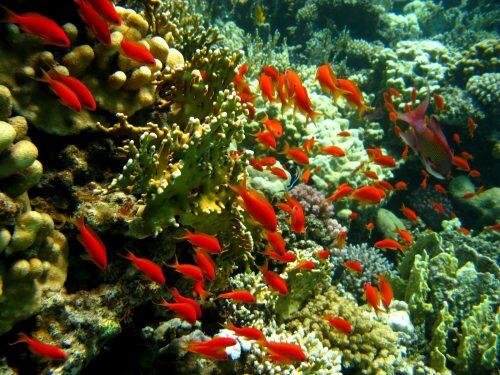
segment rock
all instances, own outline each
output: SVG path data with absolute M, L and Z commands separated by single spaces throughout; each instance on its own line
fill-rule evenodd
M 400 220 L 397 216 L 387 209 L 382 208 L 377 211 L 376 222 L 376 226 L 379 231 L 387 238 L 396 238 L 395 229 L 405 229 L 405 226 L 401 219 Z

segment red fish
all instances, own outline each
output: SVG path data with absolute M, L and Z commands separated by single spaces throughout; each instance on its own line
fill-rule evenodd
M 422 180 L 421 184 L 420 184 L 423 189 L 427 189 L 427 185 L 428 177 L 424 177 Z
M 413 236 L 407 231 L 406 230 L 397 228 L 396 230 L 395 228 L 395 232 L 399 234 L 399 235 L 408 245 L 412 245 L 414 241 Z
M 193 264 L 179 264 L 179 263 L 176 257 L 174 265 L 167 265 L 172 268 L 173 268 L 178 272 L 182 274 L 185 278 L 191 279 L 195 281 L 203 281 L 203 273 L 200 267 L 192 265 Z
M 408 145 L 406 145 L 401 155 L 402 158 L 405 159 L 407 158 L 410 148 Z
M 401 210 L 406 217 L 410 220 L 416 222 L 418 222 L 419 219 L 417 215 L 414 211 L 409 208 L 408 208 L 403 205 L 401 209 Z
M 310 270 L 314 269 L 316 265 L 314 262 L 315 261 L 303 261 L 293 268 L 295 270 Z
M 272 271 L 268 270 L 268 266 L 267 262 L 262 266 L 257 267 L 262 273 L 266 282 L 270 288 L 278 292 L 279 294 L 284 295 L 288 295 L 288 288 L 285 280 L 281 278 L 278 274 Z
M 104 271 L 107 267 L 107 254 L 105 246 L 98 236 L 90 227 L 86 227 L 83 216 L 76 223 L 77 228 L 79 229 L 80 233 L 77 237 L 80 242 L 85 248 L 91 260 L 95 263 L 97 267 Z
M 458 133 L 454 133 L 453 135 L 453 139 L 457 145 L 460 145 L 461 143 L 460 135 Z
M 452 159 L 453 155 L 446 139 L 435 117 L 431 116 L 430 120 L 426 122 L 426 113 L 429 103 L 429 92 L 426 97 L 418 107 L 407 113 L 398 113 L 398 118 L 408 123 L 411 127 L 406 132 L 402 132 L 400 136 L 406 144 L 412 148 L 419 156 L 426 170 L 435 177 L 439 179 L 444 179 L 451 169 Z
M 380 309 L 379 307 L 380 303 L 380 297 L 377 288 L 368 283 L 365 283 L 364 286 L 365 297 L 368 304 L 374 309 L 377 316 L 378 316 Z
M 435 190 L 442 194 L 447 194 L 447 190 L 441 185 L 439 184 L 435 184 L 434 186 Z
M 396 123 L 398 119 L 398 115 L 397 115 L 396 111 L 392 111 L 392 109 L 389 113 L 389 118 L 391 122 Z
M 374 245 L 374 247 L 378 248 L 383 249 L 397 250 L 404 251 L 404 247 L 399 243 L 396 241 L 392 239 L 382 239 L 384 240 L 377 241 Z
M 313 150 L 315 143 L 315 137 L 311 137 L 304 141 L 302 145 L 303 149 L 304 150 L 308 153 L 309 153 Z
M 281 122 L 275 119 L 270 118 L 266 115 L 261 121 L 265 127 L 267 131 L 271 133 L 277 138 L 281 137 L 283 134 L 283 130 Z
M 476 170 L 470 170 L 469 174 L 471 177 L 476 178 L 480 176 L 480 172 Z
M 277 82 L 279 78 L 280 72 L 275 67 L 271 66 L 263 66 L 260 71 L 271 78 L 273 82 Z
M 337 80 L 334 73 L 329 64 L 325 64 L 317 68 L 316 78 L 323 90 L 323 91 L 328 92 L 331 94 L 335 102 L 336 102 L 339 96 L 349 94 L 349 92 L 341 89 L 337 85 Z
M 306 231 L 305 220 L 305 218 L 302 206 L 299 204 L 293 206 L 292 211 L 290 218 L 290 224 L 292 231 L 293 231 L 297 233 L 302 233 Z
M 309 165 L 309 158 L 307 154 L 303 149 L 296 147 L 290 148 L 287 143 L 281 153 L 281 154 L 285 154 L 291 159 L 298 164 L 304 166 Z
M 120 44 L 121 50 L 125 56 L 134 61 L 140 64 L 149 65 L 155 65 L 156 61 L 154 57 L 148 49 L 143 45 L 135 41 L 123 38 L 122 42 Z
M 442 112 L 445 111 L 445 102 L 443 98 L 437 93 L 434 93 L 433 95 L 435 104 L 438 111 L 438 112 Z
M 358 218 L 359 216 L 359 214 L 355 212 L 351 212 L 348 217 L 350 220 L 354 220 Z
M 375 227 L 373 222 L 368 222 L 365 227 L 366 227 L 366 228 L 369 232 L 369 236 L 371 236 L 371 234 L 374 228 Z
M 333 146 L 329 146 L 321 147 L 320 149 L 321 151 L 330 155 L 334 157 L 341 157 L 345 156 L 345 153 L 343 149 L 337 146 L 335 146 L 331 145 Z
M 477 126 L 474 121 L 471 117 L 468 117 L 467 121 L 469 130 L 469 134 L 470 138 L 473 138 L 474 136 L 475 131 Z
M 444 206 L 438 202 L 434 201 L 431 201 L 431 203 L 434 207 L 437 212 L 440 213 L 444 214 L 446 212 Z
M 262 92 L 262 97 L 268 99 L 270 103 L 274 102 L 276 100 L 273 83 L 271 77 L 265 74 L 264 74 L 259 77 L 259 86 Z
M 196 263 L 202 271 L 203 275 L 205 275 L 209 281 L 213 281 L 215 278 L 215 264 L 207 251 L 201 248 L 195 248 L 195 261 Z
M 314 111 L 313 107 L 308 94 L 307 89 L 303 86 L 295 87 L 295 91 L 294 100 L 295 106 L 294 108 L 299 110 L 302 114 L 306 116 L 306 124 L 309 118 L 314 123 L 317 116 L 322 114 L 321 113 Z
M 66 48 L 70 47 L 70 40 L 62 28 L 55 22 L 51 19 L 40 14 L 32 12 L 20 14 L 16 14 L 4 6 L 0 5 L 7 13 L 6 22 L 16 24 L 18 24 L 21 29 L 28 33 L 42 38 L 44 44 L 53 45 Z
M 416 87 L 413 87 L 410 95 L 410 98 L 412 105 L 415 105 L 416 101 L 417 91 Z
M 258 142 L 263 146 L 266 148 L 269 148 L 274 150 L 276 147 L 276 139 L 272 132 L 257 132 L 257 133 L 253 135 L 256 137 Z
M 396 162 L 393 157 L 392 157 L 388 155 L 381 155 L 383 156 L 378 156 L 372 159 L 375 163 L 383 167 L 391 168 L 395 168 L 397 166 Z
M 384 274 L 379 276 L 379 281 L 378 285 L 380 292 L 380 296 L 383 304 L 386 309 L 388 309 L 392 301 L 393 297 L 393 292 L 392 287 L 390 283 L 386 278 Z
M 247 159 L 250 165 L 256 170 L 261 172 L 264 170 L 261 161 L 258 159 L 253 158 L 249 158 Z
M 290 362 L 301 362 L 307 360 L 307 355 L 303 351 L 300 345 L 288 343 L 277 342 L 263 341 L 258 342 L 266 348 L 269 352 L 275 356 L 269 358 L 279 362 L 285 363 Z
M 161 266 L 148 259 L 135 256 L 132 252 L 128 251 L 128 255 L 120 255 L 124 258 L 129 260 L 133 262 L 136 267 L 141 271 L 150 279 L 160 285 L 165 285 L 165 278 Z
M 381 181 L 375 181 L 373 184 L 374 187 L 387 191 L 394 191 L 395 189 L 389 182 L 384 180 L 379 180 Z
M 467 160 L 473 160 L 474 158 L 472 154 L 466 151 L 462 151 L 461 154 L 462 157 Z
M 79 13 L 82 19 L 90 30 L 94 35 L 102 44 L 107 45 L 111 45 L 111 39 L 109 27 L 107 23 L 91 5 L 87 1 L 83 0 L 75 0 L 79 7 Z
M 395 185 L 396 190 L 406 190 L 408 186 L 406 182 L 402 181 L 398 181 Z
M 295 90 L 297 86 L 298 87 L 302 86 L 302 82 L 299 76 L 294 72 L 290 70 L 286 70 L 285 75 L 285 83 L 288 94 L 288 95 L 291 99 L 295 94 Z
M 300 175 L 300 179 L 304 184 L 308 184 L 308 183 L 310 179 L 311 174 L 311 170 L 309 169 L 305 169 L 301 176 Z
M 337 132 L 337 136 L 342 137 L 350 137 L 351 135 L 351 133 L 349 131 L 345 130 L 346 131 L 342 131 L 338 133 Z
M 86 0 L 91 4 L 94 9 L 98 12 L 100 16 L 110 23 L 120 26 L 123 23 L 115 8 L 113 4 L 110 0 Z
M 317 257 L 322 260 L 328 260 L 331 254 L 332 253 L 328 250 L 320 250 L 322 251 L 318 251 L 316 254 Z
M 386 195 L 384 191 L 380 189 L 370 186 L 365 186 L 355 190 L 351 193 L 350 198 L 356 200 L 363 205 L 371 205 L 378 204 L 384 199 Z
M 378 180 L 379 178 L 379 177 L 376 172 L 369 170 L 367 171 L 363 171 L 363 174 L 367 177 L 374 180 Z
M 360 263 L 354 260 L 349 260 L 341 264 L 344 266 L 350 271 L 353 273 L 362 273 L 364 268 L 363 267 Z
M 19 339 L 15 342 L 9 345 L 14 345 L 18 343 L 26 343 L 30 351 L 35 354 L 42 357 L 46 358 L 50 360 L 65 360 L 68 356 L 63 350 L 56 346 L 50 345 L 42 342 L 34 338 L 31 338 L 25 334 L 21 332 L 19 335 Z
M 489 230 L 496 231 L 500 230 L 500 224 L 494 224 L 496 225 L 492 225 L 485 228 L 485 229 Z
M 340 184 L 335 192 L 326 199 L 327 202 L 331 202 L 339 200 L 353 191 L 353 187 L 347 184 Z
M 219 242 L 215 236 L 203 233 L 194 233 L 187 231 L 184 235 L 179 238 L 181 240 L 186 240 L 192 244 L 193 246 L 201 248 L 205 250 L 210 253 L 219 254 L 222 250 Z
M 391 95 L 395 96 L 396 97 L 400 97 L 401 95 L 398 90 L 393 87 L 390 87 L 389 90 Z
M 54 94 L 58 96 L 62 103 L 64 105 L 77 112 L 80 112 L 82 109 L 82 105 L 76 94 L 73 90 L 63 83 L 59 81 L 54 79 L 46 72 L 42 70 L 43 76 L 40 80 L 41 81 L 49 84 Z
M 469 192 L 465 194 L 461 197 L 464 199 L 469 199 L 473 198 L 476 194 L 473 192 Z
M 223 328 L 234 331 L 236 335 L 244 337 L 247 339 L 252 340 L 265 340 L 265 336 L 264 335 L 259 329 L 251 327 L 238 327 L 234 325 L 231 321 L 228 321 L 227 325 Z
M 261 253 L 267 256 L 272 259 L 276 260 L 281 263 L 288 263 L 293 262 L 296 260 L 296 256 L 292 253 L 288 252 L 281 254 L 276 251 L 272 249 L 267 249 Z
M 51 77 L 64 84 L 74 92 L 78 98 L 82 106 L 92 111 L 96 110 L 96 103 L 94 98 L 92 94 L 88 88 L 81 81 L 74 77 L 69 76 L 65 76 L 61 74 L 54 70 L 52 70 L 49 74 Z
M 452 162 L 454 166 L 458 168 L 457 169 L 466 171 L 470 171 L 470 167 L 468 162 L 467 160 L 463 158 L 458 156 L 454 156 L 452 159 Z
M 277 161 L 275 157 L 269 156 L 268 156 L 260 159 L 259 161 L 262 166 L 271 166 L 275 164 L 276 164 Z
M 238 343 L 234 338 L 219 337 L 206 341 L 198 341 L 194 340 L 189 342 L 186 350 L 192 352 L 199 354 L 210 359 L 223 360 L 228 359 L 228 356 L 225 350 L 228 347 L 236 345 Z
M 197 319 L 197 313 L 195 308 L 189 303 L 170 303 L 164 300 L 158 305 L 165 307 L 170 310 L 175 312 L 179 318 L 183 319 L 192 324 L 196 323 Z
M 217 298 L 230 299 L 234 301 L 234 302 L 245 303 L 254 303 L 257 301 L 256 300 L 252 293 L 246 290 L 236 290 L 238 291 L 229 292 L 221 294 L 218 295 Z
M 359 117 L 362 117 L 367 110 L 371 109 L 371 107 L 365 104 L 364 101 L 363 96 L 361 92 L 355 83 L 347 79 L 341 79 L 337 79 L 339 89 L 340 89 L 348 93 L 344 94 L 343 95 L 351 107 L 357 107 L 358 111 Z
M 326 314 L 323 318 L 328 321 L 329 325 L 337 330 L 338 332 L 346 334 L 351 334 L 353 331 L 350 323 L 346 320 L 339 317 L 326 316 Z
M 246 174 L 242 182 L 239 186 L 234 185 L 230 185 L 231 189 L 242 198 L 244 208 L 255 221 L 259 223 L 265 228 L 270 231 L 276 231 L 277 227 L 277 221 L 276 214 L 273 207 L 261 193 L 254 190 L 248 190 L 246 184 Z
M 180 294 L 176 288 L 172 288 L 169 290 L 175 302 L 182 303 L 186 303 L 191 305 L 194 309 L 195 310 L 197 319 L 201 317 L 202 313 L 201 308 L 198 302 L 195 300 L 191 298 L 185 297 L 181 295 Z
M 268 169 L 271 173 L 281 179 L 286 180 L 288 179 L 288 176 L 285 170 L 281 168 L 277 167 L 272 167 Z
M 201 281 L 194 282 L 193 290 L 200 298 L 203 301 L 211 295 L 212 295 L 212 293 L 204 289 L 204 283 L 202 279 Z
M 277 232 L 272 232 L 268 231 L 266 234 L 267 239 L 269 243 L 273 248 L 276 252 L 282 255 L 286 252 L 286 243 L 282 236 Z

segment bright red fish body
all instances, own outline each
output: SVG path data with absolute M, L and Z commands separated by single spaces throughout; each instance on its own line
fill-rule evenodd
M 96 103 L 92 93 L 90 91 L 85 84 L 75 77 L 67 76 L 60 74 L 55 71 L 51 71 L 49 75 L 53 78 L 69 87 L 77 96 L 82 106 L 90 110 L 95 111 L 96 109 Z
M 115 8 L 113 4 L 110 0 L 87 0 L 95 10 L 100 16 L 108 22 L 119 26 L 123 23 Z
M 342 264 L 352 272 L 355 273 L 359 273 L 363 272 L 363 266 L 358 262 L 354 260 L 349 260 L 345 262 Z
M 269 287 L 277 292 L 282 295 L 288 295 L 288 288 L 285 280 L 281 278 L 278 274 L 272 271 L 268 270 L 267 261 L 263 267 L 258 267 L 262 273 Z
M 272 78 L 265 74 L 262 74 L 259 78 L 259 86 L 262 92 L 262 97 L 268 99 L 270 103 L 276 101 Z
M 178 239 L 186 240 L 192 244 L 193 246 L 201 248 L 205 250 L 210 253 L 219 254 L 222 250 L 219 242 L 215 236 L 203 233 L 193 233 L 188 231 Z
M 31 34 L 42 38 L 43 40 L 44 44 L 53 45 L 66 48 L 70 47 L 70 40 L 62 28 L 55 22 L 51 19 L 40 14 L 32 12 L 21 14 L 17 14 L 5 7 L 1 6 L 7 13 L 7 22 L 10 23 L 18 24 L 21 29 Z
M 265 340 L 265 336 L 264 335 L 259 329 L 251 327 L 238 327 L 234 325 L 231 321 L 228 321 L 227 325 L 225 327 L 226 329 L 234 331 L 236 335 L 244 337 L 250 340 Z
M 276 232 L 272 232 L 268 231 L 266 234 L 267 239 L 269 243 L 273 248 L 276 252 L 282 255 L 286 252 L 286 243 L 280 233 Z
M 183 319 L 192 324 L 196 323 L 197 319 L 197 313 L 195 309 L 192 304 L 188 303 L 170 303 L 165 300 L 159 305 L 165 307 L 170 310 L 174 311 L 178 316 L 178 317 Z
M 171 288 L 170 291 L 171 295 L 175 302 L 182 303 L 187 303 L 191 305 L 195 310 L 197 319 L 201 317 L 202 313 L 201 308 L 198 302 L 195 300 L 191 298 L 185 297 L 181 295 L 180 294 L 176 288 Z
M 300 345 L 288 343 L 266 341 L 262 341 L 259 343 L 263 346 L 271 353 L 279 357 L 273 357 L 270 359 L 278 359 L 279 362 L 301 362 L 307 360 L 307 356 L 303 351 Z
M 35 354 L 48 359 L 53 360 L 65 360 L 68 356 L 63 350 L 56 346 L 50 345 L 42 342 L 34 338 L 31 338 L 23 333 L 19 333 L 19 340 L 10 345 L 13 345 L 19 343 L 26 343 L 30 351 Z
M 399 243 L 396 241 L 392 239 L 382 239 L 384 240 L 377 241 L 374 245 L 374 247 L 383 249 L 387 249 L 404 251 L 404 247 Z
M 256 300 L 253 294 L 250 292 L 246 290 L 239 290 L 235 291 L 224 293 L 218 295 L 217 298 L 230 299 L 234 301 L 234 302 L 245 303 L 254 303 Z
M 52 91 L 58 96 L 62 103 L 64 105 L 77 112 L 79 112 L 83 109 L 80 101 L 78 97 L 74 91 L 63 83 L 50 77 L 44 70 L 43 72 L 43 78 L 39 80 L 46 83 L 50 85 Z
M 203 273 L 200 267 L 192 265 L 193 264 L 179 264 L 178 260 L 176 259 L 174 264 L 173 265 L 169 265 L 169 267 L 173 268 L 178 272 L 182 274 L 185 278 L 191 279 L 195 281 L 203 281 Z
M 347 334 L 351 334 L 353 330 L 349 322 L 346 320 L 339 317 L 325 316 L 324 317 L 328 322 L 331 326 L 341 333 Z
M 365 297 L 367 302 L 375 311 L 376 315 L 378 315 L 380 310 L 380 296 L 378 292 L 377 288 L 368 283 L 365 283 L 364 286 Z
M 130 59 L 138 63 L 146 65 L 155 65 L 156 61 L 154 57 L 145 46 L 137 42 L 130 40 L 124 38 L 120 44 L 123 54 Z
M 104 271 L 107 267 L 107 254 L 105 245 L 102 242 L 97 234 L 90 228 L 85 226 L 83 217 L 81 217 L 76 224 L 81 234 L 77 237 L 80 242 L 85 248 L 91 260 L 95 263 L 97 267 Z
M 379 286 L 380 294 L 382 302 L 386 309 L 389 308 L 393 298 L 393 292 L 392 287 L 390 283 L 386 278 L 385 275 L 380 275 L 379 278 Z
M 75 0 L 79 7 L 79 13 L 82 19 L 94 35 L 102 44 L 107 45 L 111 45 L 111 40 L 109 27 L 107 23 L 98 13 L 87 1 L 83 0 Z
M 195 261 L 202 271 L 203 275 L 207 276 L 207 279 L 211 281 L 215 280 L 215 264 L 209 254 L 204 249 L 200 248 L 195 248 Z
M 386 196 L 384 191 L 380 189 L 370 186 L 365 186 L 355 190 L 351 193 L 350 198 L 356 200 L 360 203 L 364 205 L 372 205 L 379 204 Z
M 122 257 L 129 260 L 133 262 L 136 267 L 141 271 L 150 279 L 160 285 L 165 285 L 165 278 L 161 266 L 148 259 L 135 256 L 132 252 L 128 251 L 128 255 L 122 255 Z

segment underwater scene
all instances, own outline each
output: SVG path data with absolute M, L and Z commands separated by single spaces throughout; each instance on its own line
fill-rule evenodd
M 500 38 L 500 2 L 479 0 L 0 0 L 0 335 L 0 375 L 123 374 L 244 374 L 397 375 L 500 374 Z

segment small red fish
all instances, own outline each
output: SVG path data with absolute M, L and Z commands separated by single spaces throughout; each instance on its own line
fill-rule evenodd
M 246 290 L 238 290 L 236 291 L 235 291 L 224 293 L 218 295 L 217 298 L 230 299 L 235 302 L 242 303 L 254 303 L 257 301 L 256 300 L 252 293 Z
M 281 263 L 288 263 L 293 262 L 296 260 L 296 256 L 292 253 L 288 252 L 286 252 L 283 254 L 278 253 L 278 252 L 273 249 L 267 249 L 262 253 L 270 258 L 275 260 Z
M 346 155 L 343 149 L 337 146 L 332 146 L 334 145 L 330 146 L 321 147 L 320 150 L 321 151 L 334 157 L 343 157 Z
M 460 227 L 459 230 L 462 234 L 467 235 L 471 234 L 470 233 L 470 230 L 464 227 Z
M 107 254 L 105 246 L 98 236 L 90 227 L 86 227 L 83 216 L 75 224 L 80 232 L 77 238 L 80 242 L 85 248 L 91 260 L 95 263 L 97 267 L 104 271 L 107 267 Z
M 439 113 L 445 111 L 445 102 L 443 98 L 437 93 L 434 93 L 434 99 L 436 107 Z
M 349 260 L 345 262 L 342 265 L 347 268 L 350 272 L 355 273 L 362 273 L 363 271 L 363 266 L 358 262 L 354 260 Z
M 395 232 L 399 234 L 399 235 L 408 245 L 412 245 L 414 241 L 413 236 L 407 231 L 403 229 L 398 228 L 394 230 L 396 231 Z
M 308 183 L 310 179 L 311 174 L 311 170 L 309 169 L 305 169 L 301 176 L 300 175 L 300 179 L 304 184 L 308 184 Z
M 100 16 L 110 23 L 120 26 L 123 23 L 115 8 L 113 4 L 110 0 L 85 0 L 90 3 L 93 8 L 98 12 Z
M 195 281 L 203 281 L 203 273 L 200 267 L 192 265 L 193 264 L 179 264 L 177 259 L 176 257 L 174 265 L 166 265 L 169 267 L 173 268 L 178 272 L 182 274 L 185 278 L 191 279 Z
M 384 274 L 379 276 L 379 281 L 378 285 L 380 292 L 380 296 L 383 304 L 386 309 L 388 309 L 392 301 L 393 297 L 393 292 L 392 287 L 390 283 L 386 278 Z
M 276 158 L 271 156 L 266 156 L 268 157 L 264 157 L 260 159 L 259 160 L 260 164 L 267 167 L 272 166 L 277 162 Z
M 411 90 L 410 98 L 412 105 L 415 105 L 416 101 L 417 91 L 416 87 L 413 87 L 412 92 Z M 408 110 L 407 112 L 409 112 Z
M 416 222 L 418 222 L 419 219 L 417 215 L 414 211 L 409 208 L 408 208 L 403 205 L 401 209 L 401 210 L 406 217 L 410 220 Z
M 89 29 L 100 42 L 105 45 L 111 45 L 111 39 L 110 32 L 108 24 L 88 2 L 84 0 L 75 0 L 79 7 L 79 13 L 82 19 Z
M 396 181 L 395 188 L 397 190 L 407 190 L 408 185 L 407 184 L 406 182 L 402 181 L 398 181 L 397 183 Z
M 468 117 L 467 121 L 469 130 L 469 134 L 470 138 L 473 138 L 474 136 L 475 131 L 477 126 L 473 119 L 470 117 Z
M 390 111 L 389 114 L 389 118 L 392 123 L 396 123 L 398 119 L 398 116 L 396 112 L 394 111 Z
M 287 172 L 283 169 L 278 167 L 270 167 L 269 170 L 272 174 L 283 180 L 287 180 L 288 178 Z
M 466 159 L 463 158 L 458 156 L 453 156 L 452 158 L 452 162 L 459 170 L 470 171 L 470 167 L 469 164 Z
M 192 244 L 193 246 L 201 248 L 205 250 L 210 253 L 219 254 L 222 250 L 219 242 L 215 236 L 204 233 L 193 233 L 186 230 L 186 233 L 178 239 L 182 240 L 186 240 Z
M 437 212 L 440 213 L 444 214 L 446 212 L 444 206 L 438 202 L 434 201 L 431 201 L 431 203 L 434 207 Z
M 285 83 L 289 98 L 291 98 L 295 95 L 295 91 L 296 87 L 298 87 L 302 86 L 302 82 L 299 76 L 294 72 L 289 69 L 285 71 Z
M 280 73 L 277 84 L 276 89 L 279 98 L 281 103 L 281 112 L 282 114 L 287 106 L 288 108 L 288 100 L 285 85 L 286 77 L 285 75 Z
M 266 236 L 269 243 L 273 248 L 276 252 L 282 255 L 286 252 L 286 243 L 280 233 L 276 232 L 267 231 Z
M 286 143 L 283 151 L 279 153 L 281 154 L 285 154 L 291 159 L 295 162 L 300 165 L 305 166 L 309 165 L 309 158 L 307 154 L 303 149 L 296 147 L 290 148 Z
M 485 228 L 485 229 L 489 230 L 496 231 L 500 230 L 500 224 L 494 224 L 496 225 L 492 225 Z
M 337 136 L 342 137 L 350 137 L 351 135 L 351 133 L 349 131 L 345 130 L 343 131 L 342 131 L 338 133 L 337 132 Z
M 95 111 L 96 109 L 96 103 L 94 98 L 90 90 L 86 87 L 84 83 L 74 77 L 69 76 L 65 76 L 54 70 L 49 73 L 50 76 L 58 81 L 63 83 L 75 93 L 82 106 L 90 110 Z
M 480 176 L 481 175 L 479 171 L 477 170 L 471 170 L 469 173 L 470 176 L 474 178 L 476 178 Z
M 200 298 L 203 301 L 211 295 L 212 295 L 212 293 L 204 289 L 204 283 L 202 279 L 201 281 L 194 282 L 193 290 Z
M 453 139 L 456 144 L 458 145 L 462 144 L 461 143 L 460 135 L 458 133 L 454 133 L 453 135 Z
M 401 95 L 398 90 L 393 87 L 390 87 L 389 90 L 391 95 L 396 97 L 400 97 Z
M 374 227 L 375 227 L 373 222 L 368 222 L 365 227 L 366 227 L 366 228 L 369 232 L 370 237 L 371 235 L 372 230 L 373 232 Z
M 465 194 L 461 197 L 464 199 L 470 199 L 474 197 L 476 195 L 475 192 L 469 192 Z
M 407 103 L 404 103 L 404 106 L 405 110 L 407 113 L 412 111 L 412 110 L 411 106 Z
M 380 309 L 379 304 L 380 306 L 380 297 L 377 288 L 368 283 L 365 283 L 364 286 L 365 297 L 368 304 L 374 309 L 377 316 L 378 316 Z
M 128 254 L 124 255 L 120 255 L 124 258 L 129 260 L 133 262 L 136 267 L 142 272 L 150 279 L 160 285 L 165 285 L 165 278 L 161 266 L 148 259 L 135 256 L 132 252 L 128 251 Z
M 194 307 L 194 311 L 195 309 L 197 319 L 199 319 L 202 315 L 201 307 L 197 301 L 191 298 L 185 297 L 181 295 L 180 294 L 176 288 L 172 288 L 169 290 L 175 302 L 182 303 L 187 303 Z
M 258 142 L 265 148 L 276 149 L 276 139 L 272 132 L 257 132 L 257 133 L 253 135 L 256 137 Z
M 293 268 L 295 270 L 310 270 L 314 269 L 316 265 L 314 262 L 315 261 L 303 261 Z
M 18 24 L 21 29 L 28 33 L 42 38 L 44 44 L 53 45 L 65 48 L 70 47 L 70 40 L 62 28 L 55 22 L 51 19 L 40 14 L 32 12 L 20 14 L 16 14 L 9 9 L 2 5 L 0 5 L 7 13 L 6 22 L 16 24 Z
M 305 221 L 305 217 L 302 205 L 297 201 L 293 199 L 293 200 L 289 197 L 287 197 L 288 201 L 292 208 L 290 219 L 290 224 L 291 230 L 297 233 L 302 233 L 306 231 Z
M 387 181 L 383 180 L 381 180 L 373 183 L 373 186 L 379 189 L 381 189 L 387 191 L 394 191 L 395 189 L 393 185 Z
M 463 151 L 460 153 L 463 158 L 467 160 L 472 160 L 474 159 L 473 155 L 466 151 Z
M 328 250 L 320 250 L 322 251 L 318 251 L 316 254 L 317 257 L 322 260 L 328 260 L 331 254 L 332 253 Z
M 325 200 L 330 203 L 331 202 L 339 200 L 344 197 L 346 196 L 353 191 L 353 187 L 347 184 L 343 184 L 339 185 L 336 191 Z
M 424 177 L 422 180 L 421 184 L 419 185 L 423 188 L 421 189 L 427 189 L 428 179 L 428 177 Z
M 46 72 L 42 70 L 43 76 L 40 80 L 41 81 L 49 84 L 54 94 L 58 96 L 62 103 L 64 105 L 77 112 L 80 112 L 82 109 L 82 105 L 75 92 L 63 83 L 59 81 L 54 79 Z
M 254 190 L 248 190 L 246 184 L 246 174 L 240 186 L 234 185 L 229 185 L 232 190 L 242 198 L 244 208 L 255 221 L 259 223 L 265 228 L 270 231 L 276 231 L 277 227 L 277 218 L 273 207 L 261 193 Z
M 259 344 L 265 347 L 271 354 L 268 358 L 281 363 L 300 362 L 307 360 L 307 355 L 303 351 L 300 345 L 288 343 L 276 342 L 265 341 L 261 340 Z
M 266 115 L 261 121 L 265 127 L 267 131 L 273 134 L 275 138 L 280 138 L 283 134 L 283 128 L 281 122 L 275 119 L 270 118 Z
M 228 322 L 224 328 L 234 331 L 236 335 L 244 337 L 247 339 L 252 340 L 265 340 L 265 337 L 263 333 L 259 329 L 251 327 L 238 327 L 234 325 L 231 321 L 228 321 Z
M 262 96 L 263 98 L 267 98 L 270 103 L 274 102 L 276 99 L 273 85 L 272 78 L 265 74 L 262 74 L 259 78 L 259 86 L 262 92 Z
M 350 334 L 353 332 L 352 328 L 350 324 L 347 320 L 337 317 L 328 316 L 324 315 L 323 318 L 328 321 L 329 325 L 334 328 L 339 332 L 345 334 Z
M 317 116 L 321 115 L 321 113 L 314 111 L 313 107 L 308 94 L 307 89 L 303 86 L 296 86 L 295 89 L 294 101 L 295 103 L 295 108 L 299 109 L 300 112 L 306 116 L 306 124 L 309 118 L 314 123 Z
M 155 65 L 156 61 L 154 57 L 148 49 L 143 45 L 135 41 L 124 38 L 120 44 L 121 50 L 125 56 L 134 61 L 140 64 L 149 65 Z
M 56 346 L 44 343 L 34 338 L 31 338 L 25 334 L 21 332 L 19 335 L 19 339 L 15 342 L 9 345 L 14 345 L 20 343 L 27 343 L 28 347 L 31 352 L 37 355 L 45 358 L 49 360 L 63 360 L 67 359 L 68 355 L 60 348 Z
M 397 250 L 404 251 L 404 247 L 398 242 L 392 239 L 386 239 L 388 238 L 378 241 L 374 244 L 374 247 L 378 248 L 383 249 Z
M 183 319 L 192 324 L 196 323 L 197 319 L 197 313 L 195 308 L 189 303 L 170 303 L 163 299 L 163 301 L 159 305 L 164 307 L 175 312 L 179 318 Z
M 267 262 L 262 266 L 257 267 L 262 273 L 266 282 L 270 288 L 278 292 L 279 294 L 284 295 L 288 295 L 288 288 L 285 280 L 281 278 L 278 274 L 272 271 L 268 270 L 268 266 Z
M 309 153 L 313 150 L 315 143 L 315 137 L 312 137 L 304 141 L 302 145 L 303 149 L 304 150 L 308 153 Z
M 410 148 L 408 145 L 406 145 L 401 155 L 402 158 L 405 159 L 407 158 Z
M 211 281 L 215 280 L 215 263 L 206 250 L 199 248 L 195 248 L 195 255 L 194 259 L 196 263 L 202 271 L 203 275 L 207 277 L 207 279 Z
M 351 215 L 350 213 L 348 217 L 350 220 L 354 220 L 358 218 L 359 216 L 359 214 L 355 212 L 351 212 Z
M 224 350 L 228 347 L 233 346 L 237 344 L 237 341 L 233 338 L 219 337 L 206 341 L 198 341 L 194 340 L 189 342 L 186 349 L 187 351 L 199 354 L 209 359 L 222 360 L 228 359 L 228 353 Z
M 447 190 L 441 185 L 439 184 L 435 184 L 434 186 L 435 190 L 442 194 L 447 194 Z
M 346 79 L 342 79 L 338 78 L 337 81 L 339 89 L 340 89 L 348 93 L 342 95 L 346 100 L 351 107 L 356 107 L 358 110 L 358 114 L 361 119 L 367 110 L 372 108 L 364 103 L 363 95 L 357 86 L 353 81 Z
M 256 170 L 261 172 L 264 170 L 261 161 L 258 159 L 253 158 L 249 158 L 247 159 L 250 165 Z
M 378 204 L 384 199 L 386 195 L 384 191 L 380 189 L 370 186 L 364 186 L 355 190 L 350 194 L 350 198 L 355 200 L 359 202 L 360 204 L 365 205 L 373 205 Z
M 397 165 L 395 159 L 388 155 L 383 155 L 381 156 L 380 156 L 373 158 L 373 162 L 383 167 L 391 168 L 395 168 Z
M 271 78 L 273 82 L 277 82 L 279 78 L 280 74 L 280 73 L 277 68 L 276 68 L 272 66 L 263 66 L 260 71 Z
M 378 180 L 379 178 L 379 177 L 376 172 L 369 170 L 361 172 L 367 177 L 374 180 Z

